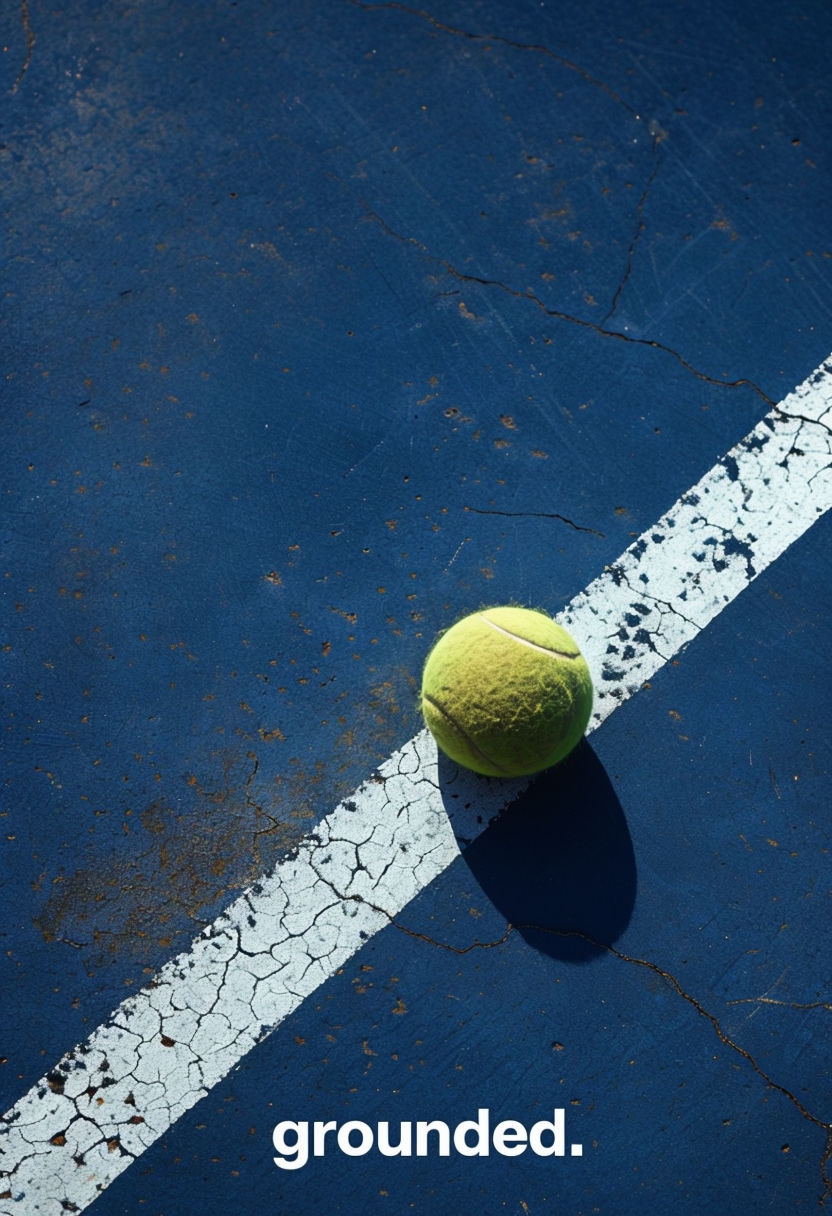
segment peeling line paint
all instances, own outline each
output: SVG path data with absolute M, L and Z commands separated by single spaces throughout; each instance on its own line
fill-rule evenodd
M 74 1048 L 4 1116 L 0 1129 L 4 1157 L 3 1210 L 49 1215 L 86 1209 L 124 1169 L 215 1086 L 255 1046 L 456 859 L 460 840 L 472 839 L 529 784 L 527 780 L 490 782 L 461 771 L 441 790 L 435 748 L 424 730 L 408 742 L 301 842 L 293 854 L 241 896 L 147 987 L 123 1003 L 84 1043 Z M 596 680 L 597 695 L 591 730 L 638 690 L 832 505 L 832 360 L 796 389 L 558 616 L 580 644 Z M 449 815 L 442 794 L 457 806 Z
M 832 505 L 832 362 L 828 362 L 769 413 L 658 521 L 558 616 L 580 644 L 595 678 L 594 726 L 600 725 L 616 705 L 636 692 Z

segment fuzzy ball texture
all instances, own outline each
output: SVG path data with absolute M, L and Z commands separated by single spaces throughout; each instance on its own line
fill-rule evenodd
M 587 665 L 571 635 L 543 612 L 508 606 L 485 609 L 464 618 L 440 636 L 427 658 L 423 674 L 421 698 L 424 718 L 439 747 L 454 761 L 481 774 L 502 777 L 529 775 L 553 766 L 569 754 L 584 735 L 592 707 L 592 683 Z

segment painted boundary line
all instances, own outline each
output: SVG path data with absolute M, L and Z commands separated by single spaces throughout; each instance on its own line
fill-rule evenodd
M 337 806 L 283 863 L 244 893 L 142 991 L 130 997 L 82 1044 L 74 1048 L 0 1120 L 4 1180 L 0 1184 L 1 1216 L 56 1216 L 85 1210 L 112 1181 L 232 1070 L 242 1057 L 277 1026 L 459 855 L 459 839 L 471 839 L 529 783 L 490 781 L 460 771 L 453 783 L 450 813 L 439 788 L 435 747 L 425 730 L 409 741 L 348 799 Z M 595 678 L 597 695 L 591 730 L 634 693 L 832 506 L 832 358 L 781 403 L 612 565 L 558 615 L 580 643 Z

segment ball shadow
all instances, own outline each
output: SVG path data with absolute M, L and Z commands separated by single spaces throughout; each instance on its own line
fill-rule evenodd
M 600 954 L 622 934 L 630 919 L 635 901 L 637 878 L 635 857 L 624 814 L 607 774 L 586 739 L 563 763 L 536 778 L 461 854 L 485 894 L 511 925 L 538 951 L 567 962 L 586 962 Z M 443 763 L 439 763 L 440 784 L 443 788 Z

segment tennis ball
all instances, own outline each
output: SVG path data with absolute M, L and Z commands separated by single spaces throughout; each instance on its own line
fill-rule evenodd
M 557 764 L 577 745 L 585 731 L 592 707 L 592 685 L 588 667 L 573 637 L 545 613 L 518 607 L 507 606 L 485 609 L 463 618 L 440 636 L 427 658 L 422 679 L 421 699 L 424 718 L 439 747 L 454 761 L 483 775 L 513 777 L 536 773 Z

